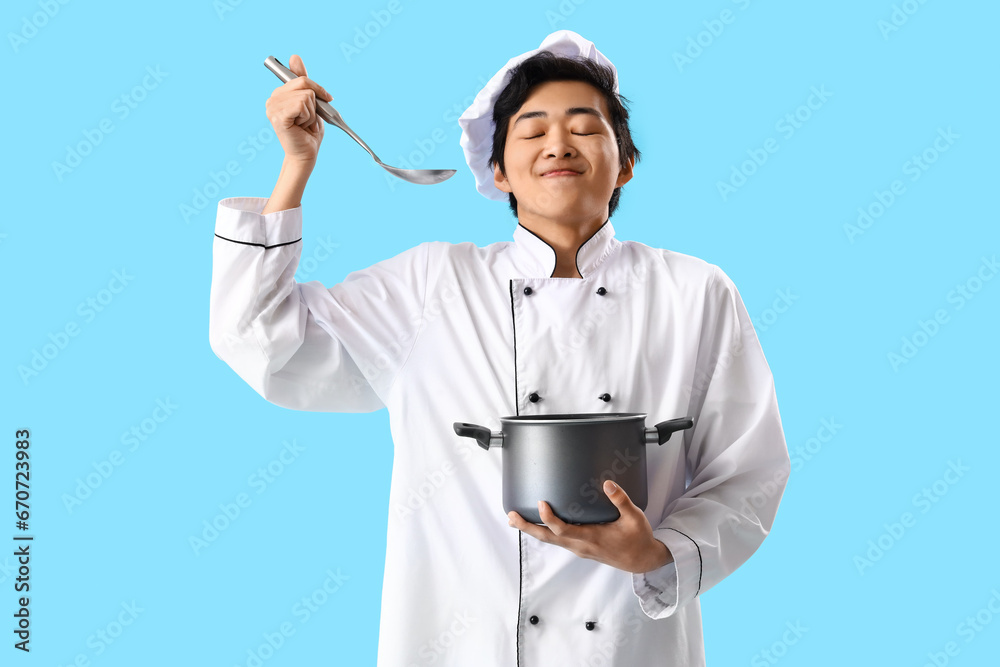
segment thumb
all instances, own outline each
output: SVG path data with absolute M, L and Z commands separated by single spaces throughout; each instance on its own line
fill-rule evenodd
M 293 71 L 298 76 L 307 76 L 307 71 L 301 58 L 297 54 L 293 54 L 289 61 L 289 69 Z
M 631 500 L 623 489 L 610 479 L 605 481 L 603 487 L 606 494 L 618 508 L 632 504 Z

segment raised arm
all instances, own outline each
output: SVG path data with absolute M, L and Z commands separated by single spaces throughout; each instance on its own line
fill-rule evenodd
M 316 82 L 309 79 L 304 64 L 298 55 L 292 55 L 288 66 L 298 77 L 274 89 L 265 104 L 266 114 L 284 150 L 284 158 L 276 186 L 261 213 L 265 214 L 299 207 L 306 184 L 316 162 L 325 131 L 325 122 L 316 114 L 316 96 L 328 101 L 333 99 L 332 95 Z
M 385 397 L 417 337 L 425 293 L 429 244 L 424 244 L 354 273 L 329 289 L 318 282 L 297 283 L 294 278 L 302 250 L 302 210 L 300 200 L 321 140 L 323 122 L 315 114 L 315 95 L 326 93 L 306 76 L 300 59 L 293 55 L 290 65 L 299 76 L 278 88 L 268 102 L 268 115 L 287 153 L 272 198 L 232 197 L 219 202 L 213 249 L 213 265 L 209 320 L 209 339 L 212 350 L 260 395 L 276 405 L 301 410 L 343 412 L 370 412 L 383 408 Z

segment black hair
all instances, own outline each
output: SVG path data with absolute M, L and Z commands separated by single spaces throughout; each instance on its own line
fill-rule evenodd
M 615 133 L 619 151 L 621 169 L 626 169 L 633 158 L 637 164 L 641 156 L 639 149 L 634 145 L 628 123 L 629 113 L 626 105 L 630 100 L 619 93 L 615 93 L 615 76 L 612 70 L 583 56 L 568 57 L 557 55 L 549 51 L 541 51 L 511 68 L 511 78 L 495 102 L 493 116 L 495 127 L 490 165 L 497 165 L 505 176 L 504 153 L 509 120 L 524 103 L 535 86 L 548 81 L 581 81 L 591 84 L 603 94 L 610 116 L 610 123 Z M 618 207 L 621 186 L 615 188 L 610 198 L 608 214 L 609 218 Z M 517 217 L 517 202 L 512 192 L 507 194 L 511 210 Z

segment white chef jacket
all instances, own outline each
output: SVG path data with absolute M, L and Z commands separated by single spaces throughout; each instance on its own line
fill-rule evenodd
M 506 667 L 700 665 L 705 663 L 699 597 L 749 559 L 770 531 L 790 469 L 772 376 L 738 290 L 721 268 L 689 255 L 616 238 L 610 219 L 579 248 L 575 261 L 582 279 L 552 277 L 557 255 L 545 241 L 518 223 L 511 240 L 478 247 L 472 243 L 426 242 L 356 272 L 334 286 L 294 282 L 301 251 L 301 207 L 261 215 L 266 198 L 232 197 L 218 202 L 210 306 L 210 341 L 213 351 L 267 401 L 294 410 L 367 413 L 387 406 L 394 449 L 377 667 L 446 666 Z M 656 570 L 636 575 L 578 555 L 510 527 L 502 504 L 502 449 L 483 450 L 474 439 L 455 435 L 453 422 L 470 422 L 501 431 L 500 416 L 587 412 L 646 412 L 646 425 L 691 415 L 695 425 L 660 445 L 646 445 L 648 489 L 647 519 L 675 560 Z

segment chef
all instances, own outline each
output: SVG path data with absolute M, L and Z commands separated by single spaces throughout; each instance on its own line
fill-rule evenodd
M 289 61 L 299 77 L 277 88 L 267 109 L 287 155 L 271 198 L 237 197 L 220 200 L 214 240 L 209 339 L 214 352 L 265 400 L 295 410 L 366 413 L 387 407 L 394 449 L 378 651 L 378 667 L 435 665 L 497 667 L 705 665 L 700 598 L 753 555 L 771 529 L 790 469 L 771 373 L 739 293 L 722 269 L 696 257 L 619 238 L 610 220 L 638 157 L 619 95 L 617 70 L 592 42 L 569 30 L 559 30 L 497 72 L 460 119 L 462 147 L 481 194 L 508 203 L 518 220 L 511 239 L 486 245 L 429 241 L 358 271 L 332 286 L 293 280 L 302 250 L 301 194 L 322 138 L 323 123 L 315 114 L 315 98 L 333 99 L 309 78 L 296 55 Z M 540 525 L 502 509 L 502 449 L 485 450 L 452 429 L 457 420 L 500 430 L 500 416 L 596 412 L 648 414 L 647 425 L 690 415 L 695 423 L 662 446 L 647 446 L 648 504 L 642 511 L 609 479 L 599 488 L 621 512 L 615 522 L 585 525 L 563 522 L 539 497 Z

